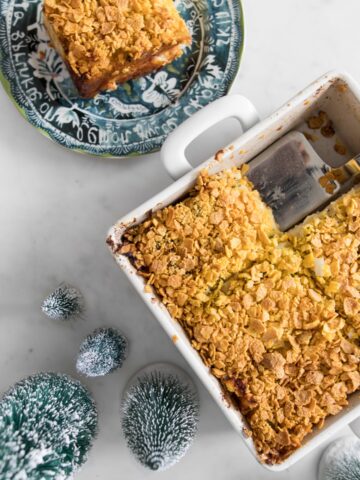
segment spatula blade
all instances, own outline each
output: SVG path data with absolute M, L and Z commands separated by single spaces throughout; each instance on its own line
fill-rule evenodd
M 317 154 L 303 134 L 294 131 L 285 136 L 249 163 L 248 177 L 260 194 L 265 203 L 272 209 L 275 218 L 281 230 L 286 231 L 332 198 L 333 194 L 329 193 L 320 185 L 319 180 L 331 169 Z M 336 190 L 340 187 L 335 184 Z

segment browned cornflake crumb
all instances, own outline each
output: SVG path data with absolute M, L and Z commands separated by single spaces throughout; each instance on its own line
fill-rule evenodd
M 333 136 L 334 136 L 335 132 L 333 125 L 331 121 L 329 121 L 326 125 L 321 128 L 321 133 L 324 137 L 329 138 Z
M 317 116 L 312 116 L 314 117 L 310 117 L 307 121 L 308 127 L 312 129 L 319 129 L 322 125 L 322 120 Z
M 327 123 L 329 119 L 328 120 L 328 116 L 327 113 L 321 110 L 320 110 L 318 114 L 319 118 L 321 118 L 323 123 Z
M 337 187 L 335 182 L 334 181 L 336 178 L 332 170 L 319 178 L 319 184 L 324 188 L 327 193 L 332 194 L 335 190 Z
M 96 89 L 114 87 L 116 82 L 122 82 L 168 63 L 182 53 L 181 46 L 191 43 L 190 35 L 184 22 L 178 13 L 172 0 L 45 0 L 44 5 L 45 25 L 56 48 L 64 59 L 80 92 L 91 97 Z
M 316 141 L 317 139 L 318 141 L 318 137 L 317 136 L 312 134 L 308 132 L 304 132 L 304 135 L 306 139 L 312 142 Z
M 345 183 L 345 181 L 349 179 L 349 176 L 343 168 L 336 168 L 329 171 L 324 175 L 319 178 L 319 183 L 328 193 L 332 193 L 336 190 L 336 185 L 335 181 L 339 182 L 341 184 Z
M 341 93 L 346 93 L 348 89 L 348 85 L 344 83 L 339 83 L 336 85 L 336 89 Z
M 326 113 L 322 111 L 320 111 L 319 110 L 318 115 L 314 115 L 310 117 L 307 121 L 308 127 L 311 129 L 318 129 L 326 122 L 328 118 Z
M 251 430 L 250 430 L 246 427 L 243 428 L 243 433 L 246 438 L 251 438 L 252 434 Z
M 349 179 L 349 175 L 344 169 L 340 167 L 341 168 L 335 168 L 331 170 L 332 175 L 335 180 L 342 184 Z
M 214 157 L 215 160 L 217 161 L 221 161 L 224 155 L 225 151 L 224 149 L 219 149 L 221 150 L 217 151 Z
M 340 155 L 346 155 L 347 151 L 346 147 L 342 144 L 338 142 L 334 145 L 334 150 Z
M 300 446 L 305 436 L 316 427 L 321 427 L 327 415 L 335 415 L 348 403 L 347 396 L 360 388 L 359 358 L 360 316 L 360 278 L 359 259 L 360 237 L 360 189 L 354 190 L 340 198 L 325 211 L 310 218 L 300 226 L 285 234 L 277 230 L 271 213 L 239 169 L 234 169 L 212 176 L 203 172 L 185 200 L 154 213 L 149 219 L 125 233 L 120 251 L 129 256 L 140 273 L 155 290 L 172 315 L 183 327 L 205 364 L 219 380 L 247 420 L 248 432 L 252 437 L 260 459 L 268 463 L 280 463 Z

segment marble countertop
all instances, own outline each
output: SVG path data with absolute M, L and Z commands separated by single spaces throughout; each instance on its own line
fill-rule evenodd
M 170 179 L 161 164 L 159 154 L 124 160 L 85 157 L 66 150 L 50 142 L 22 119 L 4 92 L 0 88 L 0 153 L 1 163 L 0 186 L 1 261 L 0 276 L 0 391 L 4 391 L 17 380 L 37 371 L 63 371 L 75 376 L 74 363 L 79 345 L 84 336 L 98 326 L 119 326 L 130 339 L 130 354 L 124 367 L 112 375 L 95 380 L 84 381 L 93 393 L 100 410 L 100 431 L 89 460 L 76 478 L 85 480 L 147 479 L 156 475 L 141 468 L 130 455 L 121 436 L 119 409 L 121 393 L 128 379 L 141 367 L 154 361 L 171 361 L 191 371 L 108 253 L 104 241 L 107 230 L 117 219 L 171 183 Z M 262 117 L 267 116 L 303 87 L 329 69 L 345 69 L 360 82 L 360 63 L 354 53 L 360 42 L 358 23 L 360 8 L 359 0 L 243 0 L 245 16 L 246 42 L 241 68 L 232 92 L 241 93 L 253 101 Z M 259 479 L 315 480 L 318 460 L 325 446 L 319 448 L 286 472 L 274 474 L 265 470 L 256 462 L 208 394 L 197 380 L 201 401 L 201 418 L 198 436 L 191 450 L 181 462 L 170 470 L 157 475 L 163 479 L 232 480 L 244 478 Z M 41 313 L 40 306 L 44 297 L 63 280 L 80 288 L 86 299 L 86 314 L 83 319 L 63 324 L 52 322 Z M 208 132 L 190 148 L 191 159 L 203 159 L 238 135 L 238 126 L 229 121 L 218 127 L 216 139 Z M 350 430 L 346 429 L 339 434 L 348 434 Z

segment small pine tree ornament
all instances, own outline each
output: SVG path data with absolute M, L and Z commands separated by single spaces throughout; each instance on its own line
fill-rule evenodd
M 76 366 L 78 372 L 89 377 L 94 377 L 107 375 L 122 366 L 127 354 L 128 343 L 126 337 L 116 330 L 112 328 L 98 328 L 85 339 L 81 345 L 77 361 Z
M 330 444 L 323 455 L 320 462 L 318 480 L 360 480 L 360 440 L 352 437 L 343 437 Z
M 142 465 L 152 470 L 164 470 L 172 466 L 183 457 L 193 442 L 197 430 L 199 411 L 199 405 L 197 391 L 188 376 L 178 368 L 164 364 L 155 364 L 144 369 L 135 376 L 130 383 L 125 393 L 122 408 L 122 428 L 128 447 Z
M 66 320 L 81 315 L 84 307 L 82 294 L 77 289 L 66 284 L 60 284 L 43 302 L 42 307 L 42 311 L 49 317 L 56 320 Z
M 78 382 L 63 374 L 49 373 L 41 373 L 30 377 L 14 385 L 2 399 L 0 403 L 0 480 L 64 480 L 70 477 L 85 461 L 97 429 L 97 413 L 95 405 L 88 391 Z

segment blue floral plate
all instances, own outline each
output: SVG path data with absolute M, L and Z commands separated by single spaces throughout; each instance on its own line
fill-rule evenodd
M 119 86 L 115 91 L 103 93 L 90 100 L 80 99 L 61 59 L 49 45 L 49 39 L 42 22 L 42 0 L 0 0 L 0 78 L 6 90 L 24 117 L 44 134 L 66 147 L 89 154 L 121 157 L 147 153 L 158 150 L 169 133 L 188 117 L 207 104 L 227 93 L 239 67 L 243 43 L 243 18 L 240 0 L 175 0 L 176 5 L 192 34 L 193 44 L 186 49 L 182 57 L 157 72 Z

